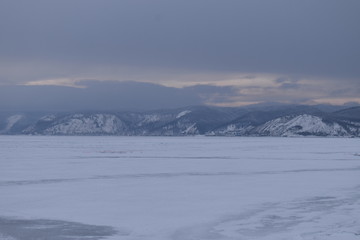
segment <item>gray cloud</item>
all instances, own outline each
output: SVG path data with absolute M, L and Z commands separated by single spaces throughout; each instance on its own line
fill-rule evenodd
M 302 86 L 296 83 L 282 83 L 279 88 L 282 89 L 298 89 Z
M 258 0 L 230 0 L 226 1 L 208 0 L 189 1 L 145 0 L 57 0 L 53 1 L 43 0 L 0 1 L 0 83 L 8 85 L 33 81 L 53 79 L 82 79 L 144 81 L 163 84 L 167 81 L 187 81 L 195 84 L 206 83 L 206 77 L 196 79 L 196 75 L 215 76 L 214 84 L 226 80 L 222 75 L 243 74 L 242 80 L 255 81 L 258 74 L 272 74 L 284 76 L 275 81 L 277 87 L 259 86 L 257 95 L 236 91 L 232 88 L 208 87 L 178 90 L 151 85 L 150 90 L 141 92 L 138 88 L 129 88 L 133 95 L 116 88 L 121 96 L 130 95 L 137 96 L 141 99 L 133 99 L 133 106 L 150 108 L 144 102 L 154 103 L 157 98 L 158 103 L 153 105 L 166 107 L 157 96 L 172 99 L 179 91 L 182 97 L 187 98 L 174 100 L 173 105 L 207 102 L 225 102 L 230 99 L 245 101 L 300 101 L 310 100 L 320 97 L 331 98 L 331 90 L 336 93 L 336 97 L 347 97 L 346 94 L 357 97 L 354 91 L 335 92 L 341 89 L 358 89 L 360 84 L 360 29 L 358 25 L 360 21 L 360 1 L 356 0 L 307 0 L 299 1 L 277 0 L 262 1 Z M 47 89 L 50 103 L 53 96 L 61 97 L 62 88 L 33 86 L 31 91 L 37 95 L 37 89 Z M 97 91 L 110 91 L 111 95 L 116 95 L 113 89 L 102 89 L 99 85 Z M 150 92 L 162 92 L 151 97 L 154 101 L 148 101 Z M 304 79 L 311 79 L 313 86 L 302 83 Z M 256 90 L 239 84 L 249 92 Z M 79 89 L 70 89 L 66 94 L 74 91 L 79 95 Z M 88 94 L 93 88 L 92 83 L 86 91 Z
M 356 0 L 336 1 L 338 0 L 302 1 L 273 0 L 269 1 L 246 0 L 242 1 L 215 1 L 211 0 L 201 1 L 121 1 L 111 0 L 105 1 L 91 0 L 57 1 L 35 0 L 33 1 L 2 1 L 0 6 L 1 52 L 1 59 L 51 61 L 56 62 L 69 61 L 77 65 L 96 64 L 112 64 L 166 68 L 227 71 L 286 73 L 300 75 L 319 75 L 335 77 L 356 78 L 360 77 L 360 49 L 358 43 L 360 39 L 360 31 L 358 27 L 360 2 Z
M 302 79 L 291 77 L 293 78 L 287 77 L 280 77 L 274 80 L 276 81 L 274 82 L 279 83 L 295 83 L 301 80 Z
M 189 87 L 183 88 L 183 90 L 191 93 L 201 98 L 203 104 L 215 105 L 218 104 L 227 103 L 231 102 L 231 99 L 240 95 L 239 91 L 236 87 L 228 86 L 223 86 L 201 85 L 196 85 Z
M 86 86 L 86 88 L 79 88 L 55 86 L 7 86 L 0 88 L 0 110 L 35 111 L 50 111 L 102 110 L 146 110 L 153 109 L 170 108 L 202 104 L 200 97 L 193 93 L 179 89 L 166 87 L 148 83 L 126 82 L 116 82 L 106 81 L 102 82 L 92 81 L 84 81 L 79 84 Z
M 359 97 L 360 95 L 360 85 L 359 87 L 347 88 L 339 88 L 331 92 L 329 95 L 335 97 L 341 97 L 345 96 L 350 97 Z
M 283 83 L 278 87 L 271 87 L 249 86 L 244 88 L 227 86 L 199 85 L 181 88 L 166 87 L 161 85 L 131 81 L 127 82 L 86 80 L 78 82 L 77 85 L 82 87 L 48 86 L 38 86 L 12 85 L 0 87 L 0 111 L 71 111 L 94 110 L 98 111 L 147 110 L 182 107 L 193 105 L 209 105 L 230 106 L 243 105 L 264 102 L 273 102 L 275 98 L 277 102 L 293 104 L 322 103 L 325 101 L 316 102 L 314 99 L 328 98 L 331 96 L 335 99 L 343 99 L 337 104 L 350 103 L 352 98 L 357 99 L 359 89 L 353 89 L 345 88 L 334 91 L 332 88 L 326 89 L 319 89 L 315 87 L 304 84 L 290 83 Z

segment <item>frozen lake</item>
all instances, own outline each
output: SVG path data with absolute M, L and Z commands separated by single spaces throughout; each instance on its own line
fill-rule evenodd
M 54 137 L 32 136 L 0 136 L 0 240 L 95 240 L 99 239 L 150 240 L 288 240 L 294 239 L 351 240 L 360 239 L 360 139 L 338 138 L 237 138 L 215 137 Z

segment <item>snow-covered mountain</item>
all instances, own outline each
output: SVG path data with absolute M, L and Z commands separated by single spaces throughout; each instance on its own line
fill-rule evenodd
M 53 115 L 48 115 L 43 117 L 35 124 L 30 126 L 23 131 L 23 133 L 34 134 L 57 135 L 83 135 L 110 134 L 110 135 L 119 134 L 120 135 L 126 133 L 126 126 L 117 116 L 110 114 L 101 114 L 74 114 L 59 118 Z
M 108 135 L 171 136 L 194 135 L 225 136 L 321 136 L 360 137 L 360 107 L 349 108 L 334 112 L 325 112 L 311 106 L 288 106 L 257 108 L 226 108 L 200 106 L 177 109 L 141 112 L 94 112 L 72 113 L 9 113 L 0 115 L 0 134 L 59 135 Z
M 274 119 L 258 126 L 249 126 L 237 128 L 235 125 L 229 125 L 225 131 L 222 131 L 222 134 L 245 135 L 268 136 L 334 136 L 350 136 L 354 135 L 336 122 L 326 122 L 321 118 L 317 116 L 305 114 L 301 115 L 293 116 L 286 116 Z
M 262 125 L 256 129 L 261 135 L 280 136 L 306 135 L 333 136 L 343 136 L 347 135 L 347 131 L 336 122 L 330 123 L 325 123 L 322 118 L 312 115 L 304 114 L 299 116 L 290 117 L 288 116 L 275 119 L 268 122 Z

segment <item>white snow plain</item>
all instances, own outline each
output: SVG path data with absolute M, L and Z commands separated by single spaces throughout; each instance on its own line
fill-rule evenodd
M 66 240 L 70 239 L 147 240 L 288 240 L 360 240 L 360 138 L 295 138 L 177 137 L 76 137 L 34 136 L 0 136 L 0 240 Z

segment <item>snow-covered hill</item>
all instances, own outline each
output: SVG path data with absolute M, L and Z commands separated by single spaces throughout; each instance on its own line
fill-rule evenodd
M 0 133 L 5 134 L 57 135 L 126 135 L 149 136 L 213 135 L 226 136 L 305 136 L 360 137 L 360 120 L 359 107 L 351 108 L 332 113 L 324 112 L 310 106 L 292 106 L 283 108 L 257 109 L 235 108 L 200 107 L 192 107 L 177 109 L 142 112 L 97 112 L 60 114 L 56 113 L 44 114 L 36 117 L 31 114 L 18 113 L 0 116 Z
M 54 123 L 48 128 L 44 129 L 43 133 L 49 135 L 66 135 L 87 134 L 122 134 L 125 132 L 126 128 L 125 124 L 117 117 L 113 115 L 107 114 L 96 114 L 88 115 L 80 114 L 76 114 L 67 117 L 58 121 Z
M 256 128 L 256 130 L 260 135 L 273 136 L 304 136 L 308 135 L 323 136 L 347 136 L 348 132 L 341 126 L 337 122 L 328 123 L 324 122 L 322 118 L 312 115 L 305 114 L 292 117 L 283 117 L 272 120 Z

